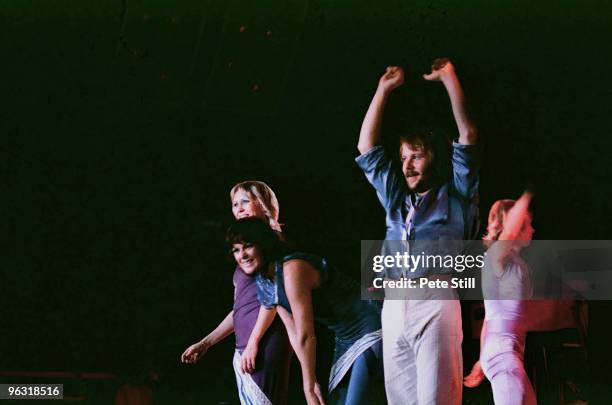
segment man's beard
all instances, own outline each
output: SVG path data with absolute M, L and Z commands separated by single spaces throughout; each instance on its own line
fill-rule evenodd
M 429 178 L 424 177 L 426 176 L 421 175 L 421 176 L 417 183 L 413 186 L 411 187 L 409 183 L 408 177 L 405 176 L 405 178 L 406 184 L 410 192 L 417 193 L 422 193 L 427 191 L 431 189 L 431 185 L 429 181 Z

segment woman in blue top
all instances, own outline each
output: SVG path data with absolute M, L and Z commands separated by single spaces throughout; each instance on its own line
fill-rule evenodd
M 258 299 L 266 308 L 276 308 L 287 330 L 292 345 L 301 365 L 304 391 L 308 405 L 324 404 L 323 397 L 315 376 L 316 350 L 315 321 L 325 325 L 335 333 L 334 363 L 330 372 L 329 389 L 331 402 L 341 404 L 371 404 L 384 399 L 384 389 L 382 383 L 382 355 L 380 311 L 368 302 L 360 300 L 360 287 L 358 283 L 336 270 L 323 258 L 305 253 L 289 252 L 286 246 L 268 226 L 257 218 L 240 219 L 228 230 L 227 241 L 238 264 L 257 268 Z

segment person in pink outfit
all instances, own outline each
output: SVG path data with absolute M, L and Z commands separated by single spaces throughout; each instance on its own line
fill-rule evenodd
M 532 195 L 526 191 L 518 200 L 499 200 L 494 203 L 489 213 L 487 231 L 483 239 L 488 248 L 482 279 L 485 310 L 485 320 L 481 334 L 481 347 L 480 360 L 474 366 L 470 374 L 464 378 L 464 385 L 471 387 L 478 385 L 483 378 L 483 374 L 489 379 L 492 388 L 495 405 L 529 405 L 536 404 L 536 397 L 523 365 L 526 332 L 528 327 L 526 304 L 532 293 L 532 283 L 530 270 L 527 264 L 520 256 L 520 251 L 529 244 L 533 234 L 532 217 L 529 208 Z

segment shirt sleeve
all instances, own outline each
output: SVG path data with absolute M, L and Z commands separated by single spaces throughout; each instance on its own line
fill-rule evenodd
M 275 280 L 268 279 L 264 277 L 259 273 L 256 275 L 257 295 L 258 301 L 267 309 L 271 309 L 278 305 L 278 301 L 277 286 Z
M 357 157 L 355 160 L 364 173 L 367 179 L 377 192 L 378 199 L 384 208 L 388 210 L 391 204 L 401 193 L 405 186 L 404 178 L 400 178 L 397 166 L 387 155 L 384 149 L 381 145 L 377 145 L 365 153 Z
M 452 166 L 453 168 L 453 184 L 456 191 L 465 198 L 472 199 L 476 197 L 478 193 L 479 181 L 479 176 L 478 172 L 480 167 L 480 146 L 476 145 L 469 145 L 453 142 Z

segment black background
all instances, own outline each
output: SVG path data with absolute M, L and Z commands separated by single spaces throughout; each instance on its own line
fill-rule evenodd
M 186 370 L 177 363 L 182 350 L 214 327 L 232 307 L 231 264 L 226 258 L 222 232 L 232 219 L 228 192 L 232 185 L 244 179 L 263 179 L 277 192 L 287 232 L 309 249 L 333 258 L 356 275 L 360 239 L 384 238 L 384 216 L 374 193 L 353 161 L 361 120 L 385 66 L 398 63 L 406 69 L 406 84 L 393 95 L 385 115 L 385 138 L 394 146 L 393 134 L 416 123 L 453 137 L 456 131 L 443 85 L 421 80 L 434 57 L 451 57 L 462 82 L 485 149 L 481 187 L 481 210 L 484 214 L 496 198 L 516 198 L 527 185 L 535 190 L 536 239 L 608 239 L 610 224 L 611 77 L 609 44 L 612 37 L 612 4 L 602 1 L 468 1 L 230 1 L 133 1 L 91 2 L 65 1 L 4 1 L 0 7 L 0 97 L 0 160 L 2 232 L 0 266 L 0 370 L 153 370 L 182 380 L 210 374 L 209 384 L 234 390 L 228 357 L 233 349 L 230 339 L 208 355 L 205 365 Z

